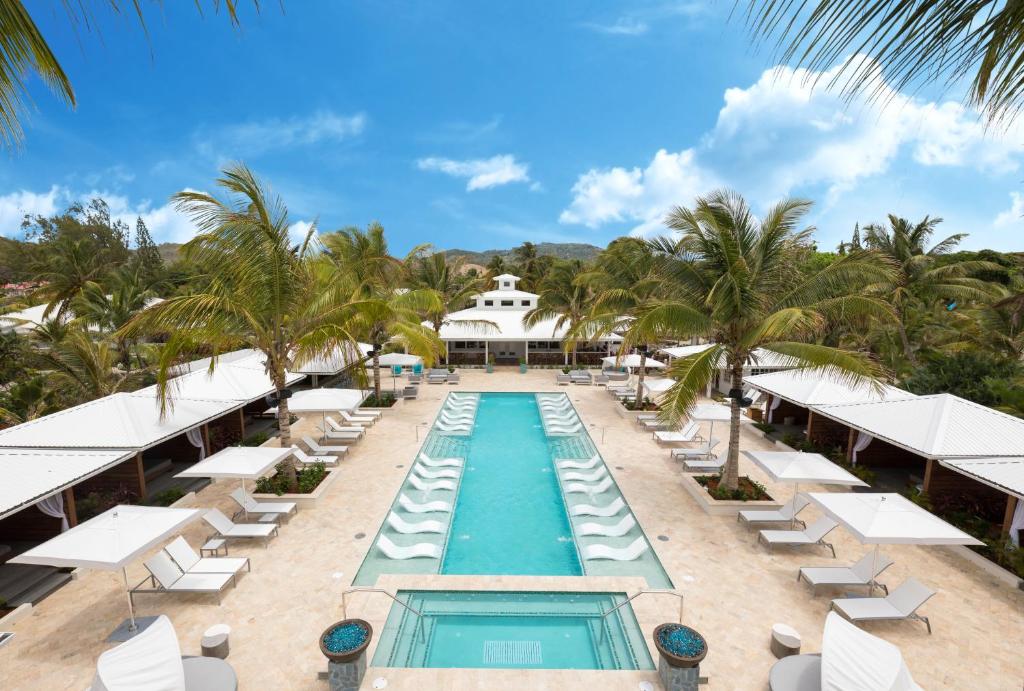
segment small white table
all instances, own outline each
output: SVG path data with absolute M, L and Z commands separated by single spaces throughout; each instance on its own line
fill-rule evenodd
M 777 658 L 781 658 L 799 654 L 801 646 L 801 638 L 799 633 L 792 627 L 781 623 L 777 623 L 772 626 L 771 633 L 771 641 L 770 646 L 773 653 Z
M 229 652 L 229 641 L 230 627 L 225 624 L 218 624 L 208 628 L 204 633 L 201 642 L 202 657 L 215 657 L 221 659 L 225 659 Z
M 220 538 L 213 538 L 210 539 L 200 547 L 200 555 L 203 557 L 209 556 L 216 557 L 220 555 L 220 550 L 224 549 L 224 555 L 228 554 L 227 540 Z

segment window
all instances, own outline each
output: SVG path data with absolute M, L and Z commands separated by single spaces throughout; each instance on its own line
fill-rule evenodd
M 494 302 L 493 300 L 485 300 L 484 303 L 485 306 L 493 306 Z
M 512 300 L 502 300 L 501 302 L 501 306 L 504 307 L 510 307 L 514 306 L 514 301 Z
M 503 283 L 503 287 L 507 288 L 510 287 L 511 283 L 508 281 L 504 281 Z
M 531 301 L 527 299 L 525 299 L 521 301 L 521 306 L 528 307 L 531 305 Z
M 465 349 L 467 343 L 463 342 L 455 342 L 454 345 L 455 349 Z

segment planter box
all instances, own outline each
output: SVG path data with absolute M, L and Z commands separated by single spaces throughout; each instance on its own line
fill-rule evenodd
M 682 479 L 683 487 L 696 501 L 702 510 L 709 515 L 722 516 L 736 516 L 740 510 L 776 510 L 782 507 L 782 502 L 773 501 L 752 501 L 716 500 L 708 493 L 707 489 L 696 482 L 695 475 L 683 474 Z
M 635 411 L 626 409 L 621 403 L 616 402 L 615 408 L 620 417 L 635 423 L 638 415 L 646 413 L 657 413 L 656 409 L 652 411 Z
M 296 503 L 299 508 L 314 508 L 320 498 L 327 490 L 340 474 L 336 469 L 329 469 L 326 476 L 313 492 L 309 494 L 287 493 L 279 496 L 271 493 L 254 493 L 252 496 L 258 501 L 274 502 L 277 501 L 291 501 Z
M 404 399 L 399 396 L 401 392 L 397 392 L 398 397 L 393 405 L 389 407 L 360 406 L 353 411 L 353 415 L 358 415 L 358 411 L 362 410 L 386 413 L 386 412 L 395 408 L 400 405 Z

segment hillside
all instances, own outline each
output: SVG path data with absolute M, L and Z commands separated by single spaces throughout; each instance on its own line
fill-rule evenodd
M 540 256 L 553 256 L 560 259 L 576 259 L 589 260 L 595 258 L 602 248 L 590 244 L 580 243 L 539 243 L 535 245 Z M 477 251 L 458 249 L 450 249 L 445 252 L 450 256 L 464 256 L 469 264 L 486 265 L 492 257 L 497 255 L 505 259 L 511 258 L 514 250 L 510 249 L 492 249 L 481 251 Z

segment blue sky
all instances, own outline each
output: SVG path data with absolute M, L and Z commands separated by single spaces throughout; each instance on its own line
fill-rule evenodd
M 126 220 L 142 214 L 157 240 L 185 241 L 194 231 L 168 204 L 168 195 L 185 188 L 210 190 L 219 168 L 228 161 L 244 160 L 283 197 L 299 230 L 315 219 L 323 231 L 380 220 L 397 252 L 427 241 L 441 248 L 511 247 L 525 240 L 605 243 L 621 234 L 658 234 L 666 210 L 722 185 L 736 188 L 759 210 L 785 194 L 813 199 L 819 245 L 830 248 L 849 235 L 854 223 L 882 220 L 886 213 L 943 216 L 945 233 L 968 232 L 967 248 L 1019 249 L 1024 222 L 1024 125 L 989 133 L 955 95 L 892 93 L 885 107 L 860 101 L 848 104 L 786 68 L 774 69 L 769 51 L 755 48 L 738 20 L 727 18 L 733 2 L 391 2 L 286 2 L 283 10 L 270 1 L 259 16 L 244 6 L 241 29 L 232 29 L 224 16 L 199 17 L 191 2 L 172 2 L 148 13 L 149 41 L 131 19 L 98 13 L 98 31 L 71 30 L 57 3 L 34 17 L 71 76 L 80 105 L 72 112 L 37 83 L 30 85 L 35 104 L 23 149 L 0 158 L 0 233 L 14 235 L 23 212 L 51 213 L 80 198 L 102 194 Z

